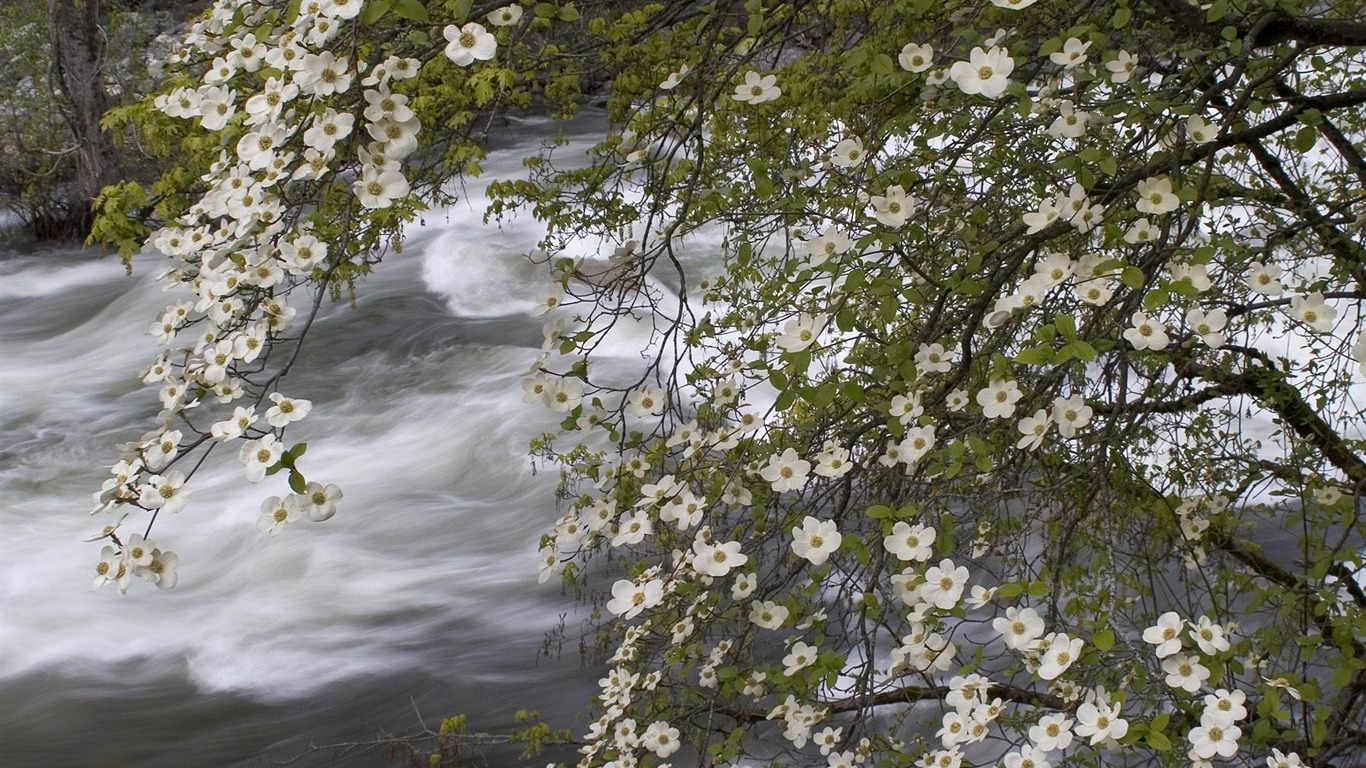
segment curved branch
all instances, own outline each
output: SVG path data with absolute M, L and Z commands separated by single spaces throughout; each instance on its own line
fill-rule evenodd
M 853 712 L 884 706 L 911 704 L 923 701 L 942 701 L 952 690 L 947 686 L 906 685 L 872 694 L 818 702 L 831 713 Z M 1010 702 L 1061 711 L 1071 710 L 1074 706 L 1057 696 L 1007 684 L 991 683 L 986 694 Z M 757 722 L 770 719 L 769 711 L 726 707 L 718 711 L 741 722 Z
M 1348 20 L 1290 16 L 1278 10 L 1273 10 L 1252 21 L 1247 17 L 1231 19 L 1231 23 L 1238 31 L 1238 36 L 1253 48 L 1264 48 L 1292 42 L 1304 46 L 1352 47 L 1366 45 L 1366 22 Z M 1148 6 L 1175 25 L 1199 31 L 1204 36 L 1223 41 L 1222 30 L 1225 24 L 1209 22 L 1205 12 L 1198 6 L 1185 0 L 1150 0 Z

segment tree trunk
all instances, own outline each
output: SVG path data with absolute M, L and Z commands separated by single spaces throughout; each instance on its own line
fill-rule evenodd
M 102 188 L 113 179 L 113 146 L 109 135 L 100 129 L 100 121 L 109 104 L 103 74 L 104 32 L 101 26 L 101 0 L 48 0 L 54 88 L 60 90 L 64 116 L 71 129 L 76 146 L 75 172 L 67 191 L 67 226 L 71 235 L 85 236 L 93 219 L 92 204 Z

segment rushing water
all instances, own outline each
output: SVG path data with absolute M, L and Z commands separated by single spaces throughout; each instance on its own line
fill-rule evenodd
M 283 389 L 316 405 L 290 439 L 311 441 L 301 466 L 311 479 L 341 484 L 346 495 L 338 515 L 323 525 L 301 521 L 269 539 L 254 527 L 262 498 L 285 492 L 283 474 L 248 486 L 234 457 L 219 450 L 196 478 L 189 508 L 159 521 L 153 537 L 182 556 L 179 586 L 166 593 L 139 581 L 121 598 L 112 587 L 88 591 L 101 545 L 84 542 L 106 519 L 85 516 L 119 444 L 151 428 L 158 403 L 136 374 L 158 351 L 146 328 L 168 300 L 154 277 L 165 261 L 155 254 L 136 257 L 130 276 L 116 260 L 73 249 L 0 256 L 0 516 L 0 766 L 263 766 L 302 754 L 312 745 L 371 740 L 379 732 L 407 732 L 466 711 L 475 729 L 508 730 L 518 707 L 536 708 L 552 725 L 580 729 L 573 716 L 588 698 L 597 670 L 582 667 L 574 650 L 556 659 L 537 654 L 543 637 L 572 606 L 552 584 L 537 585 L 536 537 L 553 519 L 553 472 L 536 473 L 526 454 L 529 438 L 554 426 L 553 413 L 522 403 L 519 379 L 541 345 L 540 320 L 526 316 L 544 282 L 525 258 L 539 232 L 529 220 L 491 229 L 482 225 L 481 188 L 472 186 L 468 200 L 412 232 L 405 249 L 360 285 L 356 303 L 328 306 Z M 295 764 L 373 766 L 390 764 L 382 750 L 348 755 L 329 748 Z M 485 165 L 490 177 L 512 176 L 535 143 L 530 139 L 496 153 Z

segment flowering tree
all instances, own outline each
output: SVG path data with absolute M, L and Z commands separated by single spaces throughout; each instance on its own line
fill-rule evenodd
M 161 386 L 161 426 L 124 455 L 98 498 L 114 514 L 96 582 L 175 584 L 175 557 L 146 540 L 156 516 L 185 506 L 195 465 L 216 445 L 236 450 L 249 482 L 286 472 L 294 494 L 264 500 L 261 529 L 333 516 L 342 490 L 308 479 L 286 431 L 311 405 L 280 390 L 319 303 L 376 266 L 423 208 L 449 202 L 452 177 L 478 171 L 480 129 L 497 110 L 540 104 L 567 113 L 586 84 L 607 81 L 609 132 L 587 167 L 561 169 L 550 155 L 531 161 L 531 179 L 497 184 L 492 217 L 530 209 L 546 226 L 545 347 L 524 382 L 527 398 L 565 416 L 533 449 L 562 465 L 563 514 L 542 539 L 542 576 L 590 586 L 596 637 L 610 663 L 581 752 L 583 765 L 659 765 L 687 747 L 691 762 L 853 765 L 1358 765 L 1366 747 L 1363 378 L 1366 374 L 1363 121 L 1366 21 L 1358 4 L 996 1 L 825 1 L 503 6 L 410 0 L 224 0 L 189 32 L 176 78 L 155 101 L 121 114 L 189 159 L 150 192 L 127 184 L 106 193 L 101 231 L 129 249 L 148 241 L 198 297 L 169 307 L 151 330 L 170 346 L 145 375 Z M 613 334 L 647 328 L 644 364 L 630 370 L 600 353 Z M 601 245 L 601 258 L 571 258 L 584 242 Z

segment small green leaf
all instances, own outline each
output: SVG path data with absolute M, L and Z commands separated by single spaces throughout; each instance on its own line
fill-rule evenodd
M 1294 148 L 1301 153 L 1307 153 L 1313 148 L 1317 140 L 1317 130 L 1312 126 L 1303 126 L 1296 134 L 1294 140 Z
M 1148 745 L 1155 750 L 1160 751 L 1169 751 L 1172 747 L 1171 743 L 1167 736 L 1161 732 L 1151 731 L 1147 734 L 1145 741 Z
M 372 25 L 391 9 L 393 0 L 374 0 L 365 6 L 360 16 L 360 22 L 365 25 Z
M 1110 21 L 1110 26 L 1115 29 L 1120 29 L 1128 25 L 1131 17 L 1131 10 L 1127 7 L 1120 7 L 1113 15 Z
M 466 22 L 472 10 L 473 0 L 456 0 L 452 7 L 452 19 L 455 24 L 461 25 Z
M 805 398 L 818 408 L 824 408 L 830 405 L 835 399 L 837 392 L 837 384 L 833 381 L 828 381 L 812 392 L 810 392 Z
M 1144 272 L 1139 268 L 1135 266 L 1130 266 L 1125 268 L 1121 274 L 1121 282 L 1129 288 L 1137 290 L 1143 286 L 1145 279 Z
M 1113 646 L 1115 641 L 1115 636 L 1112 630 L 1107 629 L 1094 634 L 1092 638 L 1092 644 L 1099 650 L 1103 652 L 1110 650 Z
M 855 323 L 854 313 L 849 308 L 842 308 L 835 314 L 835 322 L 838 329 L 847 332 L 853 330 Z
M 420 0 L 395 0 L 394 7 L 394 11 L 399 17 L 411 20 L 417 22 L 426 22 L 430 21 L 426 8 Z
M 578 20 L 581 16 L 579 11 L 573 5 L 565 5 L 558 10 L 558 19 L 563 22 L 572 22 Z
M 1077 334 L 1077 329 L 1075 319 L 1072 315 L 1064 314 L 1059 314 L 1054 317 L 1054 325 L 1061 334 L 1066 338 L 1070 340 L 1075 338 Z
M 1041 344 L 1021 352 L 1015 356 L 1014 361 L 1021 364 L 1030 365 L 1035 365 L 1044 364 L 1052 361 L 1054 355 L 1052 349 L 1046 345 Z
M 868 400 L 867 391 L 859 383 L 852 381 L 845 381 L 840 387 L 840 396 L 846 401 L 853 404 L 863 404 Z
M 1060 353 L 1064 350 L 1069 355 L 1085 362 L 1094 361 L 1097 357 L 1097 350 L 1087 342 L 1077 339 L 1066 345 Z
M 796 391 L 792 389 L 788 389 L 781 392 L 775 402 L 774 409 L 779 412 L 786 411 L 790 409 L 796 398 Z
M 307 491 L 307 484 L 304 476 L 300 473 L 291 469 L 288 483 L 291 490 L 297 493 L 302 494 Z
M 798 374 L 802 374 L 810 367 L 811 361 L 811 353 L 809 349 L 793 352 L 783 353 L 782 357 L 792 371 Z
M 1164 290 L 1153 290 L 1144 295 L 1142 304 L 1145 310 L 1150 312 L 1166 305 L 1170 299 L 1168 292 Z
M 534 11 L 534 15 L 541 18 L 550 19 L 556 18 L 558 14 L 558 10 L 556 6 L 551 3 L 543 2 L 536 5 Z
M 1327 739 L 1328 735 L 1328 722 L 1332 713 L 1328 707 L 1316 707 L 1310 734 L 1310 742 L 1311 746 L 1316 748 L 1322 746 Z

